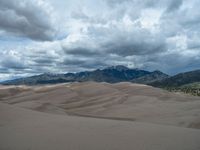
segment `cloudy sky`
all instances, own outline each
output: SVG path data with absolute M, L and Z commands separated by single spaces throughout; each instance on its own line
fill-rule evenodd
M 103 0 L 0 0 L 0 80 L 4 80 L 18 77 L 27 76 L 48 72 L 58 73 L 69 72 L 74 72 L 86 70 L 91 70 L 108 66 L 119 65 L 124 65 L 133 68 L 139 68 L 149 70 L 159 70 L 172 75 L 180 72 L 192 70 L 200 68 L 200 13 L 199 8 L 200 4 L 200 0 Z

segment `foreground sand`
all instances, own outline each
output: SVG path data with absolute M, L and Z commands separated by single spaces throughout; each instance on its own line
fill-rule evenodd
M 167 126 L 129 121 L 110 120 L 71 116 L 50 114 L 46 113 L 38 112 L 6 104 L 0 103 L 0 150 L 121 150 L 125 149 L 126 150 L 200 150 L 200 130 L 194 129 Z
M 63 84 L 43 86 L 0 86 L 0 150 L 200 150 L 200 98 L 192 96 L 174 93 L 170 93 L 166 91 L 148 86 L 128 83 L 122 83 L 114 84 L 87 82 L 83 83 Z

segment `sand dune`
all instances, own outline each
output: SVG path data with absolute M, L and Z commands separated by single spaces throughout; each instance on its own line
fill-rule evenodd
M 161 124 L 178 126 L 196 128 L 200 128 L 200 98 L 182 94 L 172 93 L 156 88 L 144 85 L 128 83 L 122 83 L 112 84 L 104 83 L 87 82 L 83 83 L 61 84 L 49 86 L 18 87 L 2 88 L 0 90 L 0 95 L 3 95 L 0 101 L 13 105 L 43 112 L 58 114 L 73 115 L 92 117 L 105 118 L 121 120 L 128 120 Z
M 182 94 L 170 93 L 166 91 L 148 86 L 144 85 L 125 83 L 112 84 L 104 83 L 87 82 L 83 83 L 77 83 L 26 87 L 28 86 L 0 86 L 0 150 L 56 150 L 80 150 L 123 150 L 121 149 L 131 150 L 135 149 L 140 150 L 200 150 L 200 130 L 190 128 L 200 128 L 200 98 Z

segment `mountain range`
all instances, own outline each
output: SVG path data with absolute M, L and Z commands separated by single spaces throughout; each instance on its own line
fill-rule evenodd
M 29 85 L 48 84 L 52 84 L 70 82 L 83 82 L 87 81 L 104 82 L 112 83 L 123 82 L 131 82 L 135 83 L 146 84 L 156 87 L 168 89 L 182 89 L 182 87 L 200 87 L 195 85 L 199 85 L 200 81 L 200 70 L 198 70 L 182 73 L 172 76 L 170 76 L 158 70 L 150 72 L 150 71 L 143 70 L 139 69 L 133 69 L 120 65 L 117 66 L 113 66 L 102 69 L 98 69 L 93 71 L 87 71 L 75 73 L 55 74 L 50 73 L 46 73 L 34 76 L 10 80 L 2 82 L 1 84 L 8 85 Z M 194 82 L 195 86 L 191 84 L 193 84 Z M 188 86 L 183 86 L 186 85 Z
M 22 85 L 20 84 L 28 85 L 47 84 L 51 84 L 69 82 L 82 82 L 87 81 L 106 82 L 110 83 L 125 82 L 130 82 L 147 84 L 165 79 L 169 77 L 170 76 L 166 74 L 159 71 L 153 71 L 153 72 L 137 69 L 131 69 L 124 66 L 118 65 L 119 66 L 106 67 L 108 68 L 93 70 L 95 71 L 87 71 L 75 73 L 58 74 L 46 73 L 34 76 L 16 79 L 2 82 L 2 84 L 7 85 Z

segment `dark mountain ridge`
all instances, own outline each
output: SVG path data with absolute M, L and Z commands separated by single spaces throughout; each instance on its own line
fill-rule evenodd
M 1 84 L 8 85 L 22 85 L 20 84 L 28 85 L 47 84 L 51 84 L 69 82 L 81 82 L 88 81 L 105 82 L 112 83 L 123 82 L 127 81 L 128 82 L 136 82 L 138 81 L 133 79 L 139 79 L 143 77 L 143 81 L 137 82 L 139 83 L 150 83 L 147 80 L 151 79 L 151 81 L 160 81 L 161 79 L 168 78 L 169 76 L 159 71 L 150 72 L 148 71 L 137 69 L 131 69 L 127 67 L 119 65 L 120 66 L 116 66 L 108 67 L 104 69 L 99 69 L 92 71 L 88 71 L 75 73 L 57 74 L 51 74 L 47 73 L 39 75 L 23 78 L 16 79 L 2 82 Z
M 174 76 L 167 78 L 164 79 L 159 81 L 156 81 L 150 84 L 150 85 L 158 87 L 177 87 L 187 84 L 191 83 L 200 82 L 200 70 L 195 70 L 193 71 L 186 72 L 184 73 L 180 73 Z
M 196 71 L 191 71 L 183 73 L 180 73 L 174 76 L 158 81 L 158 80 L 149 84 L 152 86 L 167 89 L 169 91 L 177 92 L 181 92 L 189 94 L 196 96 L 200 96 L 200 70 L 194 70 Z
M 157 81 L 161 81 L 170 77 L 170 76 L 161 72 L 157 70 L 155 71 L 154 71 L 151 73 L 141 77 L 133 79 L 132 81 L 131 79 L 131 82 L 145 84 L 150 84 Z

